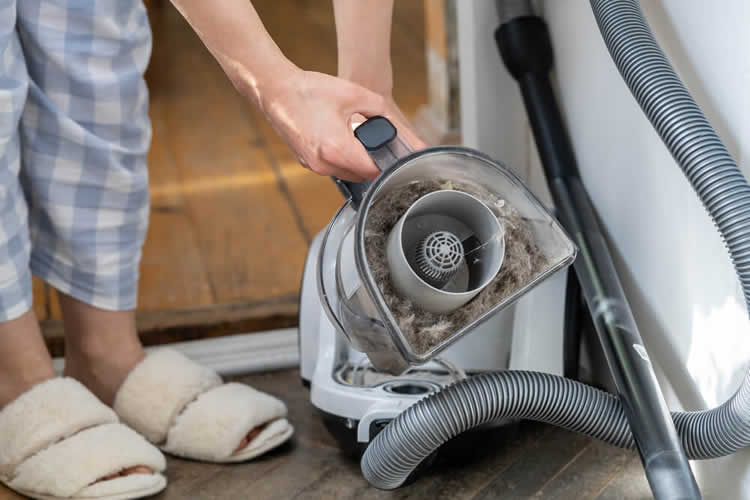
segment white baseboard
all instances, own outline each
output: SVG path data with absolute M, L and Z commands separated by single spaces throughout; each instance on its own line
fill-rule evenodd
M 298 332 L 296 328 L 275 330 L 169 344 L 169 347 L 178 350 L 193 360 L 216 371 L 223 376 L 266 371 L 295 367 L 299 365 Z M 54 363 L 58 373 L 62 373 L 65 361 L 61 358 L 55 358 Z M 147 351 L 156 348 L 151 346 Z

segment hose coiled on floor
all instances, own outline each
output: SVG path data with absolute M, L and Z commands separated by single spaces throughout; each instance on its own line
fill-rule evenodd
M 513 417 L 540 421 L 585 434 L 617 446 L 632 448 L 634 443 L 620 400 L 610 394 L 565 378 L 536 372 L 508 371 L 477 376 L 457 383 L 412 405 L 377 435 L 364 454 L 361 465 L 364 477 L 377 488 L 390 489 L 400 486 L 421 462 L 451 438 L 480 425 L 502 418 Z M 633 0 L 591 0 L 592 8 L 606 44 L 618 68 L 638 102 L 682 169 L 717 226 L 727 246 L 742 286 L 747 306 L 750 312 L 750 186 L 725 147 L 667 60 L 654 38 L 637 2 Z M 703 459 L 729 455 L 750 445 L 750 374 L 749 370 L 741 387 L 729 400 L 717 408 L 695 412 L 674 412 L 672 416 L 688 459 Z
M 393 489 L 402 485 L 419 464 L 447 441 L 464 432 L 498 419 L 515 418 L 539 421 L 581 433 L 619 447 L 632 449 L 635 445 L 628 422 L 619 399 L 608 393 L 563 377 L 538 372 L 520 371 L 506 371 L 479 375 L 459 382 L 412 405 L 381 431 L 366 450 L 361 463 L 362 472 L 367 481 L 380 489 Z M 673 412 L 672 416 L 687 456 L 691 459 L 705 459 L 728 455 L 747 447 L 750 441 L 750 378 L 746 378 L 745 383 L 729 401 L 715 409 L 696 412 Z
M 632 446 L 633 441 L 622 406 L 616 397 L 587 385 L 554 375 L 525 371 L 506 371 L 480 375 L 465 379 L 412 405 L 381 431 L 367 448 L 361 463 L 362 472 L 367 481 L 379 488 L 392 489 L 401 485 L 421 462 L 451 438 L 480 425 L 503 418 L 516 418 L 529 419 L 556 425 L 592 436 L 620 447 Z

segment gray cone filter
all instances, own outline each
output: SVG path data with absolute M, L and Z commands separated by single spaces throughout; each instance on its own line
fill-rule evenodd
M 494 278 L 501 267 L 504 255 L 504 240 L 502 227 L 493 212 L 481 201 L 466 193 L 453 190 L 442 190 L 430 193 L 417 200 L 401 217 L 390 233 L 386 252 L 392 280 L 397 292 L 426 311 L 437 313 L 447 313 L 461 307 L 475 296 Z
M 420 278 L 435 288 L 443 288 L 458 272 L 464 259 L 464 250 L 460 239 L 452 233 L 447 231 L 437 231 L 430 234 L 420 242 L 416 250 L 416 271 Z

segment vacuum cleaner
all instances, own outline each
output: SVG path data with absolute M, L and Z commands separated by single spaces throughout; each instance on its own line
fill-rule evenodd
M 348 200 L 326 230 L 314 240 L 304 275 L 300 313 L 301 373 L 310 386 L 312 403 L 323 412 L 335 436 L 354 436 L 354 445 L 364 450 L 361 467 L 366 480 L 381 489 L 399 488 L 420 465 L 452 438 L 477 428 L 528 419 L 557 425 L 621 447 L 637 448 L 655 499 L 702 498 L 688 461 L 729 455 L 750 446 L 750 371 L 733 397 L 715 409 L 669 413 L 590 201 L 577 170 L 575 158 L 551 84 L 552 49 L 545 22 L 534 15 L 528 1 L 498 2 L 501 24 L 495 35 L 504 64 L 518 82 L 554 202 L 559 224 L 518 178 L 501 164 L 468 148 L 440 147 L 410 153 L 384 118 L 371 119 L 354 132 L 382 172 L 371 185 L 339 183 Z M 658 46 L 636 0 L 591 0 L 592 8 L 607 48 L 631 91 L 711 215 L 726 244 L 750 308 L 750 185 Z M 513 344 L 524 343 L 512 320 L 520 319 L 531 325 L 540 319 L 521 314 L 525 294 L 536 287 L 530 298 L 548 289 L 548 305 L 565 297 L 564 268 L 572 263 L 618 393 L 611 394 L 557 374 L 526 370 L 513 359 Z M 519 254 L 511 252 L 520 239 L 538 262 L 518 273 Z M 548 308 L 558 325 L 564 324 L 564 307 Z M 499 347 L 495 358 L 485 356 L 488 347 Z
M 477 151 L 460 147 L 439 147 L 413 152 L 401 141 L 394 126 L 384 117 L 373 117 L 354 131 L 382 173 L 371 185 L 337 181 L 348 199 L 325 230 L 314 239 L 304 273 L 300 313 L 301 375 L 310 384 L 312 403 L 326 415 L 326 422 L 345 448 L 355 450 L 369 442 L 383 426 L 420 398 L 474 373 L 509 367 L 510 357 L 509 317 L 502 316 L 521 297 L 573 263 L 577 249 L 559 223 L 511 170 Z M 537 260 L 513 267 L 508 261 L 520 257 L 529 261 L 529 245 L 535 245 Z M 562 309 L 559 305 L 550 307 L 550 315 L 559 323 Z M 469 340 L 485 340 L 485 348 Z M 472 337 L 456 342 L 470 332 Z

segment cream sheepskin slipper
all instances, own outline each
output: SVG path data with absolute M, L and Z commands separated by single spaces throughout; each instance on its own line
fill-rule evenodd
M 224 384 L 217 373 L 190 360 L 176 351 L 164 348 L 152 352 L 131 371 L 117 393 L 113 407 L 122 420 L 164 451 L 174 455 L 197 460 L 220 463 L 239 462 L 254 458 L 287 441 L 293 433 L 293 428 L 286 419 L 287 411 L 285 404 L 276 398 L 239 383 Z M 264 426 L 246 447 L 233 453 L 249 432 L 259 426 Z
M 166 467 L 164 456 L 141 436 L 118 421 L 117 415 L 76 380 L 69 378 L 56 378 L 38 384 L 0 410 L 0 482 L 19 493 L 38 500 L 119 500 L 134 499 L 152 495 L 164 489 L 167 481 L 162 474 Z M 155 472 L 147 474 L 134 474 L 103 481 L 99 479 L 135 466 L 145 466 Z

